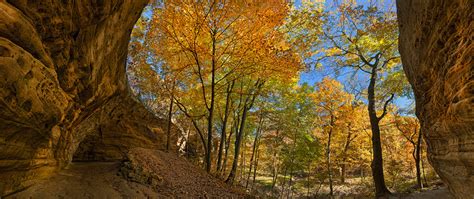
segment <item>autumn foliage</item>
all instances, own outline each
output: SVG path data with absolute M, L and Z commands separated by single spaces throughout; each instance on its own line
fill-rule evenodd
M 420 189 L 427 182 L 426 178 L 434 175 L 427 163 L 418 122 L 414 116 L 405 111 L 413 108 L 393 104 L 396 99 L 412 97 L 403 73 L 397 49 L 397 27 L 394 11 L 380 10 L 374 5 L 358 5 L 351 1 L 335 5 L 317 1 L 304 1 L 297 4 L 279 0 L 235 1 L 216 1 L 171 0 L 162 2 L 155 1 L 148 6 L 132 33 L 128 68 L 130 84 L 137 97 L 159 116 L 165 118 L 179 127 L 182 133 L 178 141 L 179 153 L 229 184 L 240 184 L 253 193 L 290 197 L 345 194 L 341 190 L 348 187 L 365 196 L 375 194 L 381 196 L 392 191 L 406 190 L 408 185 L 401 182 L 405 179 L 416 180 Z M 323 73 L 327 74 L 310 81 L 299 78 L 305 73 Z

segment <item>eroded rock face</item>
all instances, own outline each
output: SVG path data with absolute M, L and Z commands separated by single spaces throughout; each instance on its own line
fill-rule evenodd
M 126 158 L 126 153 L 129 149 L 137 147 L 143 147 L 151 149 L 165 149 L 166 145 L 166 133 L 167 121 L 158 119 L 139 103 L 129 97 L 117 95 L 104 104 L 92 115 L 75 128 L 75 132 L 81 135 L 86 135 L 82 140 L 78 147 L 75 151 L 73 161 L 102 161 L 121 160 Z M 174 132 L 170 138 L 175 142 L 177 141 L 176 132 Z M 175 150 L 176 146 L 172 149 Z
M 472 198 L 474 194 L 474 66 L 473 58 L 474 54 L 474 0 L 397 0 L 400 31 L 400 51 L 404 68 L 415 93 L 417 109 L 417 115 L 421 122 L 424 135 L 429 147 L 429 157 L 430 161 L 442 179 L 448 183 L 451 192 L 458 198 Z
M 129 148 L 137 146 L 153 148 L 163 148 L 166 121 L 156 118 L 130 96 L 126 79 L 125 68 L 127 49 L 130 33 L 143 8 L 148 0 L 91 1 L 93 0 L 71 1 L 47 0 L 43 1 L 16 0 L 0 1 L 0 197 L 28 185 L 31 180 L 48 174 L 69 164 L 74 157 L 78 160 L 108 160 L 121 159 Z

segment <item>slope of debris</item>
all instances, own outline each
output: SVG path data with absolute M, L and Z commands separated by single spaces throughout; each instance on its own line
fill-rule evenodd
M 248 198 L 245 192 L 231 187 L 202 170 L 184 159 L 179 157 L 175 154 L 154 150 L 137 148 L 129 151 L 127 155 L 127 160 L 123 162 L 74 162 L 67 168 L 45 179 L 40 180 L 32 186 L 24 190 L 8 196 L 8 198 L 171 198 Z

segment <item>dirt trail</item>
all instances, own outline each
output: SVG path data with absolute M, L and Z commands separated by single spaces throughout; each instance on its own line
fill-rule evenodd
M 454 197 L 452 196 L 447 188 L 444 187 L 439 189 L 434 190 L 430 190 L 422 192 L 417 193 L 413 193 L 407 196 L 401 197 L 399 198 L 410 199 L 454 199 Z
M 242 198 L 246 197 L 245 193 L 230 187 L 183 159 L 178 157 L 174 154 L 170 154 L 159 151 L 153 151 L 140 149 L 129 152 L 129 162 L 123 166 L 125 164 L 118 162 L 77 162 L 73 163 L 66 169 L 62 170 L 46 179 L 39 180 L 35 185 L 23 191 L 7 197 L 8 198 L 110 198 Z M 146 179 L 145 183 L 139 183 L 141 179 Z
M 8 198 L 39 198 L 43 199 L 54 198 L 141 198 L 246 198 L 250 197 L 240 190 L 230 187 L 184 159 L 173 154 L 157 151 L 137 148 L 131 151 L 127 154 L 128 160 L 124 162 L 74 162 L 66 169 L 62 170 L 46 179 L 41 179 L 33 186 L 23 191 L 7 197 Z M 454 199 L 446 188 L 438 189 L 404 195 L 394 196 L 390 198 L 422 199 Z M 351 197 L 341 197 L 344 198 L 353 198 Z
M 151 197 L 155 198 L 160 196 L 150 187 L 136 183 L 126 181 L 125 179 L 116 174 L 120 167 L 120 162 L 105 162 L 95 162 L 91 163 L 72 163 L 69 167 L 46 179 L 39 180 L 35 185 L 23 191 L 6 198 L 81 198 L 142 198 Z

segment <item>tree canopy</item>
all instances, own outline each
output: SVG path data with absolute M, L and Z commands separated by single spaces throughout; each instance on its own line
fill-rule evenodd
M 344 186 L 367 195 L 385 196 L 392 191 L 405 191 L 409 183 L 402 183 L 403 179 L 415 179 L 419 188 L 427 183 L 426 176 L 435 176 L 432 168 L 422 165 L 427 162 L 417 120 L 412 114 L 400 111 L 411 109 L 407 99 L 411 99 L 411 92 L 402 69 L 398 49 L 396 13 L 379 2 L 374 4 L 354 1 L 335 2 L 313 1 L 291 2 L 275 0 L 265 1 L 213 1 L 170 0 L 155 1 L 149 5 L 133 30 L 128 62 L 129 82 L 135 94 L 156 114 L 179 126 L 181 132 L 178 153 L 204 168 L 208 172 L 232 184 L 240 184 L 253 193 L 262 192 L 274 196 L 317 196 L 322 194 L 337 195 Z M 317 77 L 308 82 L 301 77 L 306 74 L 313 74 Z M 405 104 L 393 103 L 397 100 L 405 100 Z

